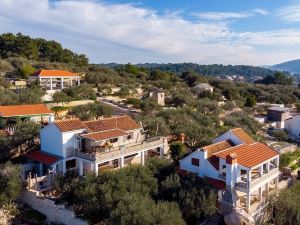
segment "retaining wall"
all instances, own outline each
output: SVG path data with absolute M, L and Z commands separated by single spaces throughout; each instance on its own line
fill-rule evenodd
M 37 197 L 38 192 L 30 190 L 25 190 L 27 191 L 23 191 L 21 197 L 21 201 L 26 204 L 33 208 L 35 210 L 43 214 L 47 217 L 47 221 L 57 223 L 61 223 L 67 225 L 88 225 L 88 222 L 81 219 L 77 218 L 72 210 L 67 209 L 62 205 L 55 205 L 54 201 Z

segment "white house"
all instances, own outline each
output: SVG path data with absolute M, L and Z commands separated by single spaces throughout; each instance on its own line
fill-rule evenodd
M 54 121 L 54 112 L 51 111 L 46 105 L 42 104 L 31 104 L 27 105 L 16 105 L 4 106 L 0 106 L 0 127 L 4 128 L 4 127 L 13 125 L 19 121 L 29 120 L 37 123 L 41 123 L 46 124 Z
M 213 140 L 213 144 L 201 148 L 192 153 L 180 161 L 180 169 L 184 171 L 195 173 L 200 177 L 204 178 L 219 189 L 219 201 L 224 204 L 243 209 L 254 218 L 259 216 L 262 210 L 267 204 L 266 198 L 270 190 L 276 188 L 279 181 L 279 154 L 265 144 L 254 141 L 245 131 L 240 128 L 236 128 L 229 131 Z
M 298 115 L 294 115 L 290 118 L 286 120 L 285 121 L 285 128 L 289 134 L 290 135 L 295 137 L 300 138 L 300 114 L 296 114 Z
M 40 131 L 41 147 L 41 151 L 30 152 L 27 156 L 32 160 L 40 163 L 39 175 L 41 175 L 50 169 L 63 174 L 77 172 L 80 176 L 92 171 L 96 173 L 109 169 L 114 169 L 123 167 L 130 164 L 139 163 L 143 164 L 148 157 L 157 156 L 163 157 L 168 150 L 168 144 L 166 138 L 157 137 L 153 138 L 146 138 L 143 132 L 143 128 L 128 116 L 120 116 L 90 121 L 82 121 L 78 119 L 54 122 Z
M 165 104 L 165 93 L 160 89 L 155 87 L 151 89 L 149 93 L 149 98 L 151 98 L 155 100 L 158 105 L 164 106 Z
M 75 85 L 80 85 L 80 76 L 77 74 L 72 72 L 61 70 L 40 70 L 36 72 L 29 78 L 32 80 L 38 80 L 38 83 L 39 81 L 41 87 L 47 91 L 62 90 L 63 88 Z

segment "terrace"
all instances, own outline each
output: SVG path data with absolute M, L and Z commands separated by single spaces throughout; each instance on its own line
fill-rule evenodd
M 117 159 L 121 157 L 119 156 L 128 156 L 141 151 L 147 151 L 152 150 L 157 151 L 157 148 L 161 148 L 164 143 L 165 142 L 163 138 L 158 137 L 156 138 L 152 138 L 146 139 L 143 141 L 138 142 L 129 144 L 127 145 L 122 145 L 113 147 L 109 146 L 110 147 L 104 146 L 98 146 L 92 149 L 95 151 L 84 151 L 76 150 L 75 153 L 76 156 L 90 161 L 94 161 L 98 163 L 102 163 L 107 161 Z M 129 162 L 129 158 L 127 161 Z

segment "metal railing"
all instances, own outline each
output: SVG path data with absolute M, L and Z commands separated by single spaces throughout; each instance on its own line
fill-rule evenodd
M 140 143 L 136 143 L 135 145 L 129 146 L 128 147 L 124 146 L 116 148 L 112 148 L 112 149 L 108 151 L 98 152 L 89 153 L 83 152 L 76 150 L 75 153 L 76 156 L 90 161 L 102 162 L 108 160 L 112 160 L 119 157 L 128 155 L 140 151 L 144 150 L 143 151 L 157 148 L 158 147 L 162 147 L 163 144 L 164 146 L 164 139 L 162 138 L 155 138 L 157 139 L 146 140 Z

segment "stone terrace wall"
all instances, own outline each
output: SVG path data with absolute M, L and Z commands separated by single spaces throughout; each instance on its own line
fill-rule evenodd
M 88 222 L 78 218 L 77 219 L 73 211 L 67 209 L 63 206 L 54 204 L 54 201 L 47 199 L 38 198 L 37 196 L 37 192 L 29 190 L 30 191 L 23 191 L 21 197 L 21 201 L 39 212 L 43 214 L 47 217 L 47 221 L 57 223 L 61 223 L 67 225 L 88 225 Z

